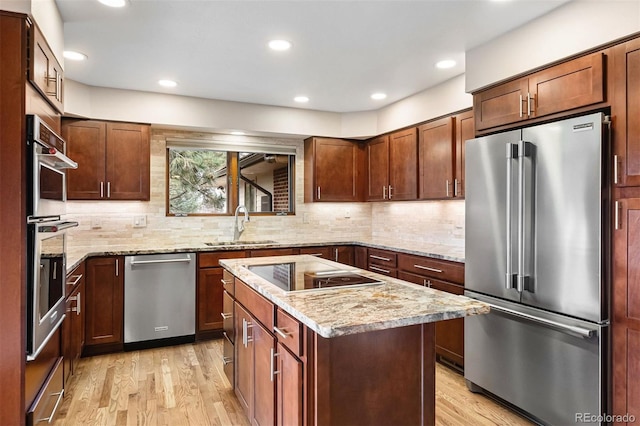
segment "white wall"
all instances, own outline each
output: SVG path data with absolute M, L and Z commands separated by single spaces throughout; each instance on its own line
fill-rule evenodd
M 471 92 L 510 77 L 640 31 L 640 0 L 574 0 L 523 26 L 474 49 L 466 52 L 466 91 Z
M 64 60 L 63 56 L 64 46 L 64 33 L 63 35 L 64 26 L 63 21 L 56 4 L 54 0 L 31 0 L 31 13 L 38 26 L 44 35 L 53 53 L 64 69 Z
M 0 0 L 0 10 L 10 11 L 15 12 L 27 14 L 31 13 L 31 0 Z

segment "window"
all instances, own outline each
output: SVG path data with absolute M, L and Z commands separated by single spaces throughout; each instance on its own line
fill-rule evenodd
M 201 215 L 232 214 L 238 205 L 244 205 L 252 213 L 275 214 L 288 214 L 294 212 L 294 191 L 293 191 L 295 155 L 286 152 L 296 149 L 292 147 L 280 147 L 268 152 L 256 150 L 231 151 L 215 147 L 209 148 L 174 145 L 168 142 L 167 147 L 167 215 Z

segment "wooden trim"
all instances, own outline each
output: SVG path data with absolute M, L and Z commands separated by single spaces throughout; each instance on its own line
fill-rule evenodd
M 0 368 L 2 379 L 0 383 L 0 424 L 24 425 L 25 421 L 25 399 L 24 395 L 26 331 L 25 307 L 26 299 L 25 283 L 26 279 L 26 152 L 25 148 L 26 134 L 25 104 L 27 35 L 26 15 L 2 13 L 0 20 L 0 106 L 0 186 L 3 192 L 3 201 L 0 205 L 0 272 L 2 276 L 0 280 L 0 336 L 2 336 L 2 349 L 0 353 Z

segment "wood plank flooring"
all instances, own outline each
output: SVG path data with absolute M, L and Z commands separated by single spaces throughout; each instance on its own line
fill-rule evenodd
M 192 344 L 98 356 L 82 359 L 77 372 L 71 380 L 65 391 L 66 395 L 57 415 L 55 425 L 190 425 L 196 426 L 215 425 L 245 425 L 249 424 L 222 370 L 222 339 Z M 489 425 L 531 425 L 528 421 L 485 397 L 468 391 L 461 375 L 437 363 L 436 374 L 436 424 L 446 426 Z

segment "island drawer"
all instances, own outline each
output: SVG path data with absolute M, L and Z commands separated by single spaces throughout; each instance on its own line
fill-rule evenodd
M 235 281 L 234 276 L 230 272 L 225 269 L 224 268 L 223 273 L 222 282 L 224 290 L 232 296 L 235 294 Z
M 296 356 L 300 357 L 303 355 L 302 346 L 302 325 L 299 321 L 292 317 L 281 309 L 277 309 L 276 314 L 276 326 L 274 326 L 273 330 L 279 342 L 284 345 L 293 352 Z
M 235 337 L 234 334 L 234 302 L 232 297 L 227 291 L 223 291 L 223 310 L 221 314 L 223 319 L 223 328 L 224 332 L 233 343 Z
M 274 325 L 275 305 L 259 294 L 242 281 L 236 278 L 235 283 L 235 292 L 236 300 L 249 312 L 269 330 L 273 330 Z
M 397 264 L 397 254 L 394 252 L 383 250 L 378 249 L 374 249 L 368 248 L 368 264 L 370 265 L 374 264 L 383 266 L 387 269 L 392 268 L 396 268 Z
M 206 252 L 198 253 L 198 262 L 199 268 L 220 267 L 219 261 L 222 259 L 230 259 L 243 258 L 247 257 L 245 251 L 218 251 L 214 252 Z
M 434 259 L 426 257 L 403 254 L 398 254 L 398 265 L 400 270 L 420 275 L 453 282 L 460 284 L 464 284 L 464 264 L 460 263 Z

